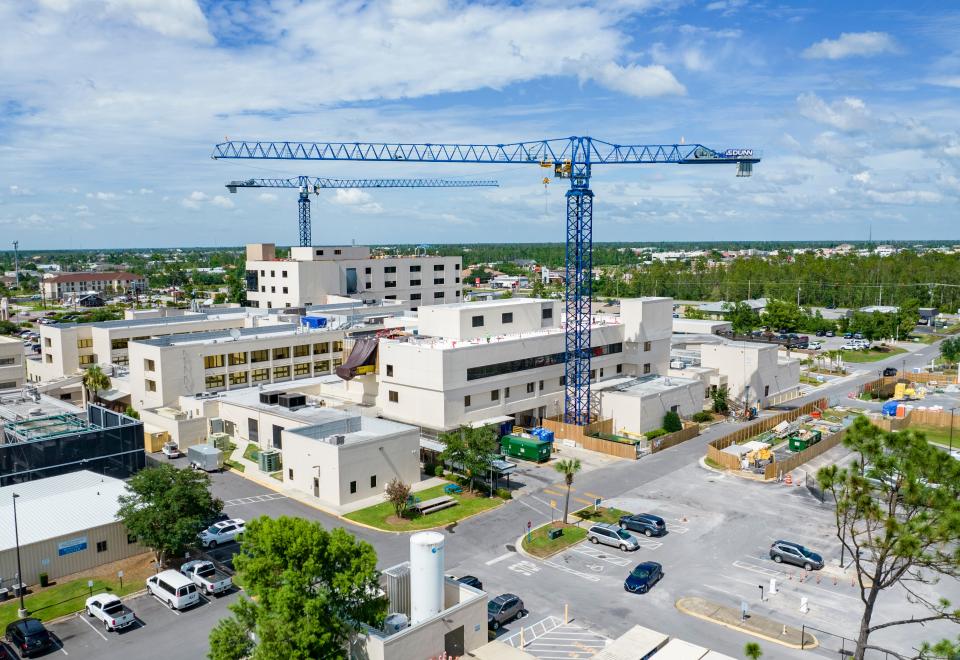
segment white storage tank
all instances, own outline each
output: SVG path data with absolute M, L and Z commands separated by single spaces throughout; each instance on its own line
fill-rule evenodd
M 411 624 L 415 625 L 441 613 L 443 609 L 444 599 L 444 536 L 438 532 L 428 531 L 415 534 L 410 538 L 411 554 L 410 566 L 411 570 Z

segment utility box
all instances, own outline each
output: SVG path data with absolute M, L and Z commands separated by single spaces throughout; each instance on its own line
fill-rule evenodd
M 224 459 L 223 452 L 219 449 L 210 445 L 202 444 L 188 447 L 187 451 L 187 455 L 191 468 L 202 470 L 207 472 L 222 471 L 224 463 Z
M 277 472 L 282 469 L 281 453 L 280 451 L 271 449 L 258 452 L 258 462 L 260 471 L 267 473 Z
M 151 432 L 144 431 L 144 447 L 147 452 L 153 453 L 161 451 L 163 446 L 169 439 L 169 433 L 165 431 Z
M 207 439 L 207 444 L 217 448 L 225 452 L 228 450 L 231 439 L 229 435 L 223 432 L 214 432 L 209 435 Z
M 521 436 L 510 434 L 501 438 L 501 450 L 504 454 L 512 457 L 540 463 L 549 460 L 552 450 L 552 443 L 535 437 Z

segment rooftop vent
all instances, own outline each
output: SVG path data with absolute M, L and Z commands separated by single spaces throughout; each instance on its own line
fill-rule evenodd
M 259 399 L 260 403 L 268 405 L 277 405 L 279 401 L 280 396 L 284 394 L 284 392 L 274 391 L 261 391 L 259 394 Z
M 279 395 L 277 403 L 281 406 L 290 409 L 297 409 L 306 406 L 306 395 L 299 393 L 292 392 L 290 393 L 286 393 Z

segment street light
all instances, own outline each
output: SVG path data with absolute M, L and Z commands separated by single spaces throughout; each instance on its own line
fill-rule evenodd
M 18 617 L 22 619 L 27 616 L 27 612 L 24 601 L 24 586 L 22 574 L 18 529 L 16 505 L 16 501 L 19 495 L 13 492 L 13 506 L 17 567 L 17 589 L 19 594 L 20 606 L 18 610 Z
M 953 428 L 954 412 L 956 407 L 950 408 L 951 416 L 950 421 L 949 444 L 949 451 L 952 456 L 952 444 Z

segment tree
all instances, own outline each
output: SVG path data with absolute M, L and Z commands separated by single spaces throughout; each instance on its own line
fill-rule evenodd
M 82 384 L 84 392 L 88 401 L 91 399 L 91 393 L 94 401 L 99 401 L 99 392 L 111 388 L 111 380 L 103 371 L 99 365 L 94 365 L 86 370 L 82 377 Z
M 554 463 L 554 469 L 563 475 L 566 486 L 566 491 L 564 507 L 564 524 L 567 524 L 568 520 L 569 503 L 571 488 L 574 481 L 574 476 L 580 471 L 582 467 L 579 459 L 564 459 Z
M 767 304 L 762 319 L 764 323 L 770 327 L 771 331 L 782 331 L 793 332 L 807 325 L 808 317 L 803 309 L 793 302 L 784 300 L 770 299 Z
M 209 489 L 210 481 L 206 473 L 198 471 L 177 469 L 163 463 L 160 467 L 144 469 L 134 475 L 128 482 L 128 493 L 120 496 L 117 517 L 140 542 L 153 549 L 158 565 L 163 566 L 167 557 L 179 555 L 197 539 L 197 535 L 207 521 L 217 516 L 222 511 L 222 502 L 212 496 Z
M 734 305 L 729 305 L 725 306 L 727 318 L 732 323 L 732 329 L 735 334 L 746 334 L 753 330 L 759 323 L 759 317 L 753 309 L 744 302 L 739 302 Z
M 127 405 L 125 409 L 124 414 L 129 417 L 136 419 L 140 419 L 139 412 L 130 405 Z
M 919 309 L 920 305 L 919 301 L 914 298 L 909 298 L 902 301 L 896 315 L 896 324 L 897 322 L 896 335 L 901 339 L 905 339 L 915 328 L 920 318 Z
M 411 491 L 411 486 L 397 478 L 393 478 L 387 485 L 385 489 L 385 493 L 388 501 L 393 505 L 396 517 L 401 518 L 406 507 Z
M 534 275 L 535 278 L 533 282 L 532 287 L 531 296 L 534 298 L 545 298 L 547 294 L 546 287 L 538 273 Z
M 940 344 L 940 356 L 949 364 L 957 364 L 960 360 L 960 336 L 952 336 L 942 340 Z
M 345 658 L 348 641 L 364 625 L 380 627 L 387 612 L 387 601 L 380 594 L 375 551 L 370 544 L 356 539 L 341 527 L 328 532 L 319 523 L 299 518 L 283 517 L 276 519 L 261 517 L 248 523 L 239 554 L 235 556 L 234 565 L 247 595 L 230 606 L 232 617 L 223 620 L 211 631 L 209 657 L 216 660 L 287 660 L 306 660 L 314 658 Z M 256 645 L 250 643 L 251 634 L 256 638 Z
M 888 651 L 870 643 L 870 636 L 879 630 L 944 620 L 960 624 L 960 610 L 953 608 L 945 598 L 927 595 L 920 587 L 936 583 L 943 576 L 960 577 L 960 462 L 930 445 L 922 433 L 908 430 L 893 432 L 882 431 L 860 415 L 847 431 L 842 443 L 858 456 L 846 469 L 833 465 L 821 469 L 817 475 L 820 485 L 834 496 L 836 536 L 852 559 L 864 608 L 856 642 L 855 660 L 863 660 L 867 651 Z M 875 623 L 873 619 L 879 596 L 894 588 L 906 590 L 908 600 L 925 610 L 922 614 Z M 960 647 L 945 639 L 935 647 L 956 653 Z M 933 648 L 925 642 L 918 651 Z M 895 658 L 905 657 L 891 651 Z
M 682 422 L 680 416 L 675 412 L 671 410 L 666 412 L 663 419 L 662 426 L 666 432 L 671 433 L 682 430 L 683 428 Z
M 684 318 L 695 320 L 703 320 L 707 318 L 707 314 L 694 306 L 687 306 L 683 314 Z
M 727 386 L 721 386 L 712 392 L 713 412 L 723 414 L 729 411 L 728 396 L 728 390 Z
M 485 475 L 489 473 L 497 445 L 496 435 L 490 427 L 472 428 L 463 426 L 459 429 L 442 435 L 441 440 L 446 444 L 446 448 L 439 456 L 440 460 L 452 466 L 468 478 L 468 488 L 472 492 L 476 477 Z
M 7 335 L 13 334 L 22 331 L 20 327 L 16 324 L 12 322 L 5 320 L 0 320 L 0 334 Z
M 751 660 L 758 660 L 763 656 L 762 650 L 759 644 L 755 642 L 748 642 L 744 648 L 744 655 Z

